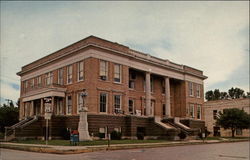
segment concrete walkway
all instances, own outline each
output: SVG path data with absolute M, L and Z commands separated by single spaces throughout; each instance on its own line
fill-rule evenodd
M 185 145 L 206 144 L 218 143 L 235 142 L 248 141 L 247 139 L 243 139 L 231 140 L 226 139 L 222 140 L 208 140 L 204 141 L 200 140 L 194 140 L 178 141 L 174 141 L 158 143 L 146 143 L 126 144 L 111 144 L 110 146 L 106 145 L 102 145 L 84 146 L 58 146 L 54 145 L 34 144 L 25 144 L 19 143 L 1 142 L 0 148 L 12 149 L 19 150 L 37 152 L 45 153 L 62 154 L 69 154 L 82 153 L 98 151 L 111 150 L 133 149 L 140 148 L 146 148 L 165 147 L 178 146 Z

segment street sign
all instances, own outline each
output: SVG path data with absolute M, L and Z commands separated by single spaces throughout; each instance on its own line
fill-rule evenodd
M 50 120 L 52 115 L 52 113 L 45 112 L 45 114 L 44 118 Z

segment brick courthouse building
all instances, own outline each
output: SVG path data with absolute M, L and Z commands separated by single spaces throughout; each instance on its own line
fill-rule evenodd
M 203 84 L 203 80 L 207 78 L 202 71 L 184 65 L 180 65 L 167 60 L 160 59 L 131 49 L 126 46 L 108 41 L 94 36 L 90 36 L 82 40 L 24 66 L 21 71 L 17 73 L 21 78 L 20 115 L 20 123 L 19 127 L 12 127 L 16 130 L 15 137 L 26 137 L 39 138 L 44 137 L 44 132 L 45 122 L 43 117 L 45 111 L 44 102 L 44 98 L 51 98 L 53 116 L 49 124 L 51 138 L 60 138 L 62 135 L 61 131 L 65 128 L 77 129 L 79 118 L 79 109 L 83 102 L 81 94 L 85 89 L 88 94 L 86 98 L 88 113 L 89 132 L 91 136 L 97 137 L 99 133 L 109 133 L 114 130 L 119 130 L 122 134 L 123 138 L 136 138 L 137 133 L 142 133 L 147 138 L 163 138 L 174 139 L 176 135 L 182 131 L 188 135 L 193 136 L 197 133 L 197 128 L 204 127 L 204 118 L 202 105 L 204 101 Z

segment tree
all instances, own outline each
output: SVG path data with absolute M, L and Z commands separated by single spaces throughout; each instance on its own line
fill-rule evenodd
M 218 90 L 220 89 L 215 89 L 214 92 L 214 96 L 213 100 L 219 100 L 221 95 L 220 91 Z
M 232 88 L 228 90 L 228 91 L 230 98 L 234 99 L 238 98 L 245 97 L 244 89 L 243 91 L 242 89 L 235 87 L 237 88 L 233 88 L 232 86 Z
M 214 98 L 214 94 L 212 90 L 208 91 L 207 91 L 205 95 L 205 98 L 209 101 L 213 100 Z
M 220 99 L 228 99 L 228 97 L 229 97 L 227 92 L 220 92 Z
M 4 104 L 0 106 L 0 132 L 4 132 L 6 126 L 10 126 L 18 122 L 18 119 L 19 111 L 17 107 L 16 108 L 11 100 L 8 104 Z
M 219 111 L 219 115 L 216 124 L 224 128 L 225 129 L 231 129 L 232 133 L 232 137 L 234 137 L 234 136 L 236 129 L 245 129 L 249 128 L 250 124 L 250 115 L 248 114 L 243 110 L 241 110 L 237 108 L 233 108 L 231 109 L 224 109 L 223 112 L 224 113 L 220 112 Z

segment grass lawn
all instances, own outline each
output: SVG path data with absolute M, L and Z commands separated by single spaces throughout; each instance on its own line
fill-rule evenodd
M 110 144 L 128 144 L 145 143 L 158 143 L 169 142 L 166 140 L 112 140 L 111 139 Z M 89 141 L 79 142 L 79 145 L 82 146 L 102 145 L 107 145 L 108 143 L 108 141 L 106 140 L 95 140 L 93 141 Z M 70 146 L 70 141 L 68 140 L 51 140 L 47 143 L 50 145 Z M 18 141 L 12 141 L 16 143 L 33 144 L 45 144 L 45 141 L 39 140 L 22 140 Z

